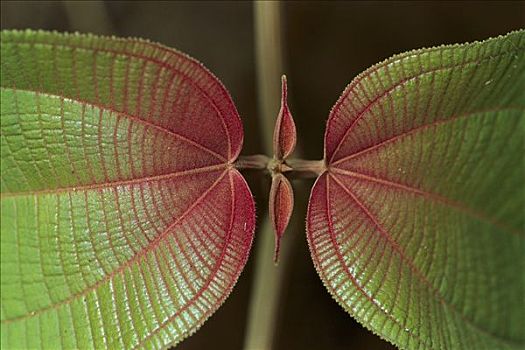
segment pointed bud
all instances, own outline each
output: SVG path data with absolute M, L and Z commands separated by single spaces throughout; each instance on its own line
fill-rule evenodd
M 282 86 L 281 107 L 275 126 L 273 140 L 274 155 L 277 160 L 282 160 L 290 155 L 294 150 L 296 143 L 296 129 L 294 121 L 287 104 L 287 87 L 286 76 L 282 75 Z
M 294 196 L 292 187 L 288 179 L 284 175 L 277 173 L 272 176 L 272 181 L 269 202 L 269 208 L 270 216 L 275 235 L 275 245 L 274 262 L 277 263 L 280 246 L 280 242 L 288 224 L 293 210 L 294 202 Z

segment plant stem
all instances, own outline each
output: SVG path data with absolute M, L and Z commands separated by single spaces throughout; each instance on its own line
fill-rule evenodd
M 263 220 L 256 239 L 254 278 L 250 298 L 250 303 L 247 318 L 247 326 L 244 346 L 245 350 L 263 350 L 272 348 L 277 321 L 278 307 L 281 291 L 282 281 L 288 254 L 285 246 L 281 251 L 281 258 L 280 265 L 275 267 L 273 263 L 274 245 L 274 235 L 268 215 Z M 271 154 L 273 143 L 273 128 L 279 108 L 280 96 L 280 79 L 282 72 L 283 61 L 281 44 L 280 3 L 272 1 L 256 1 L 254 5 L 255 34 L 257 69 L 257 76 L 259 99 L 260 126 L 263 132 L 264 150 L 265 154 Z
M 326 170 L 326 165 L 324 160 L 313 160 L 293 159 L 286 159 L 286 164 L 290 167 L 295 176 L 293 177 L 302 178 L 315 178 L 317 177 Z
M 239 156 L 235 163 L 235 167 L 240 170 L 245 169 L 257 169 L 261 170 L 266 169 L 270 161 L 270 159 L 268 156 L 260 154 L 244 156 Z
M 246 169 L 265 170 L 275 171 L 284 173 L 287 172 L 293 172 L 294 178 L 313 178 L 317 177 L 326 170 L 326 166 L 324 160 L 312 160 L 296 159 L 294 158 L 285 160 L 284 162 L 273 159 L 265 155 L 257 154 L 256 155 L 240 156 L 238 158 L 234 165 L 237 169 L 242 170 Z M 275 163 L 280 165 L 276 171 Z

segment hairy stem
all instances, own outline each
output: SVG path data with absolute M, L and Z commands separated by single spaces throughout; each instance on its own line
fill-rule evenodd
M 286 159 L 286 164 L 291 170 L 294 174 L 294 178 L 315 178 L 317 177 L 326 170 L 326 165 L 324 160 L 313 160 L 293 159 Z
M 284 161 L 280 161 L 261 154 L 255 154 L 257 155 L 240 156 L 237 160 L 234 165 L 239 170 L 249 169 L 262 170 L 268 170 L 273 173 L 274 172 L 284 173 L 287 172 L 293 172 L 293 178 L 314 178 L 318 176 L 326 170 L 325 160 L 319 160 L 287 159 Z
M 234 165 L 238 170 L 247 169 L 256 169 L 260 170 L 267 169 L 270 159 L 268 156 L 259 154 L 254 155 L 244 156 L 239 156 L 237 160 Z

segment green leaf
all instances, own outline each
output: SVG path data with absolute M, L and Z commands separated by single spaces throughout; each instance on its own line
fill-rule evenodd
M 199 63 L 180 52 L 147 41 L 27 31 L 1 32 L 1 348 L 162 348 L 179 342 L 197 329 L 222 303 L 229 294 L 245 264 L 251 244 L 255 221 L 253 200 L 245 181 L 232 166 L 241 148 L 243 135 L 240 119 L 229 95 L 220 82 Z
M 307 222 L 308 240 L 315 265 L 326 287 L 342 307 L 369 329 L 403 349 L 525 349 L 525 160 L 525 31 L 519 31 L 482 42 L 418 50 L 395 56 L 365 71 L 350 84 L 331 111 L 325 136 L 325 159 L 328 169 L 318 179 L 311 193 Z

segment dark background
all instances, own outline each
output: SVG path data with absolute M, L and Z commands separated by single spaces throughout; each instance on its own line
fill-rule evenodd
M 322 159 L 324 126 L 331 106 L 352 78 L 371 65 L 397 53 L 416 48 L 483 39 L 525 27 L 525 2 L 486 1 L 482 2 L 415 2 L 393 2 L 282 2 L 285 63 L 290 93 L 289 103 L 297 124 L 299 143 L 306 159 Z M 201 61 L 222 80 L 231 93 L 243 120 L 245 131 L 245 146 L 242 154 L 262 153 L 262 146 L 258 124 L 253 18 L 253 4 L 249 2 L 168 2 L 139 1 L 125 2 L 35 2 L 1 1 L 1 28 L 21 28 L 48 29 L 143 37 L 180 49 Z M 306 244 L 304 224 L 299 224 L 289 230 L 282 244 L 293 244 L 280 303 L 274 349 L 391 349 L 390 345 L 364 329 L 335 303 L 323 286 L 313 267 Z M 254 251 L 243 274 L 229 299 L 204 325 L 197 333 L 180 344 L 180 349 L 242 349 L 255 255 Z M 247 174 L 258 205 L 258 218 L 264 217 L 268 187 L 267 182 L 253 174 Z M 307 190 L 296 194 L 296 204 L 307 201 Z M 296 208 L 293 215 L 302 216 L 297 222 L 304 223 L 305 208 Z

